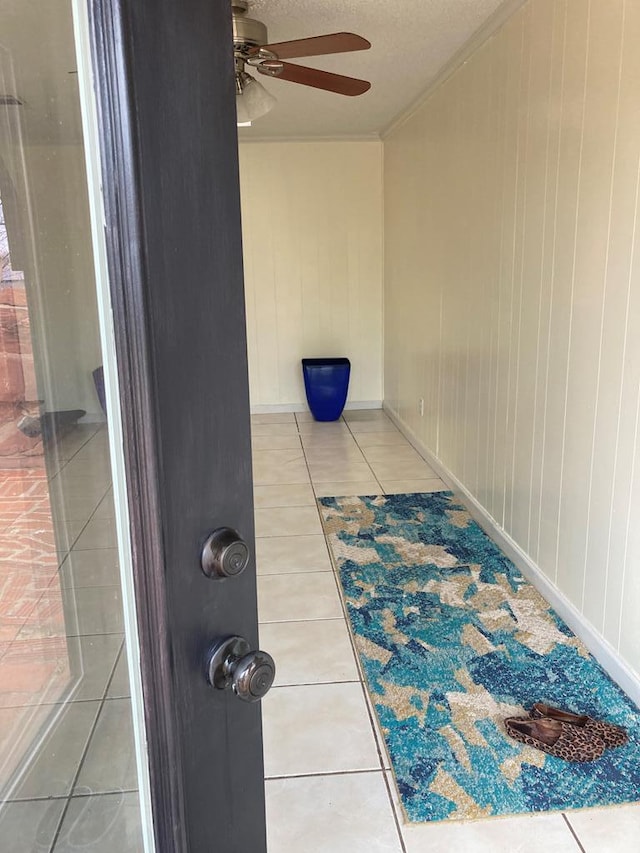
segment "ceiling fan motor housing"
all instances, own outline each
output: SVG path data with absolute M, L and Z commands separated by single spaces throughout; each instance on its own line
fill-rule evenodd
M 232 0 L 232 17 L 234 52 L 243 56 L 248 56 L 258 47 L 268 42 L 267 27 L 261 22 L 246 16 L 248 4 L 245 0 Z

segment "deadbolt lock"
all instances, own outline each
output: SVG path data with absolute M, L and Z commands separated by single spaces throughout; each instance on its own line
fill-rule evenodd
M 210 578 L 223 578 L 234 577 L 242 573 L 248 565 L 250 556 L 249 548 L 237 531 L 231 528 L 224 527 L 216 530 L 208 537 L 203 547 L 201 555 L 201 566 L 205 575 Z

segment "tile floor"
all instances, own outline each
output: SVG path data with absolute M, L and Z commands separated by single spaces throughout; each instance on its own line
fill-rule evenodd
M 318 424 L 307 414 L 253 415 L 253 434 L 259 609 L 261 646 L 274 656 L 278 669 L 275 685 L 263 702 L 264 740 L 269 853 L 442 853 L 451 849 L 471 853 L 533 853 L 544 849 L 556 853 L 630 853 L 637 850 L 640 831 L 640 805 L 570 813 L 496 819 L 463 824 L 407 825 L 403 820 L 382 738 L 379 734 L 354 655 L 332 567 L 315 508 L 315 496 L 435 491 L 446 487 L 382 411 L 350 411 L 336 424 Z
M 123 621 L 106 428 L 85 424 L 64 438 L 48 456 L 47 511 L 29 512 L 37 534 L 52 524 L 56 534 L 23 556 L 33 577 L 42 576 L 42 565 L 53 561 L 53 576 L 33 601 L 26 599 L 1 614 L 4 633 L 11 631 L 11 639 L 0 651 L 0 791 L 8 801 L 0 811 L 0 850 L 4 853 L 25 853 L 90 849 L 99 853 L 119 849 L 131 853 L 142 850 L 128 680 L 123 647 Z M 35 733 L 46 723 L 47 729 L 34 762 L 22 777 L 15 777 L 13 755 L 22 755 Z M 3 583 L 15 577 L 17 562 L 8 558 L 3 565 Z M 2 604 L 10 603 L 3 587 Z M 8 531 L 15 542 L 14 528 Z
M 352 411 L 336 424 L 316 424 L 307 413 L 253 416 L 254 481 L 261 646 L 273 654 L 278 668 L 276 683 L 263 704 L 269 853 L 427 853 L 455 849 L 470 853 L 504 853 L 536 851 L 603 853 L 635 852 L 640 831 L 640 804 L 612 809 L 456 824 L 406 825 L 399 807 L 386 753 L 361 679 L 315 503 L 316 496 L 439 490 L 444 485 L 381 411 Z M 73 702 L 60 708 L 60 716 L 44 744 L 40 760 L 20 782 L 0 816 L 0 848 L 3 853 L 60 852 L 82 849 L 103 853 L 140 853 L 141 847 L 126 665 L 122 647 L 122 619 L 104 431 L 94 432 L 62 459 L 52 485 L 59 490 L 59 534 L 69 545 L 62 555 L 62 589 L 73 598 L 76 616 L 69 640 L 85 670 Z M 25 716 L 24 700 L 13 696 L 0 702 L 0 736 Z M 55 638 L 55 622 L 47 622 L 47 597 L 41 603 L 41 622 Z M 34 716 L 52 710 L 33 704 Z M 12 647 L 0 642 L 0 659 Z

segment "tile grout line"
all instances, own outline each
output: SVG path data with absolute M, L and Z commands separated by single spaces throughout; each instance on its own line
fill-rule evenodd
M 116 657 L 111 672 L 106 681 L 101 700 L 99 700 L 99 707 L 88 737 L 84 747 L 69 789 L 69 795 L 53 838 L 49 853 L 55 853 L 55 849 L 60 838 L 60 834 L 64 820 L 67 814 L 74 792 L 79 777 L 95 733 L 103 710 L 107 699 L 107 694 L 113 680 L 117 664 L 125 646 L 125 640 L 123 639 L 119 654 Z
M 406 846 L 398 814 L 394 797 L 391 788 L 391 784 L 389 780 L 389 775 L 393 773 L 392 769 L 384 771 L 383 776 L 387 793 L 389 799 L 399 841 L 402 853 L 406 853 Z
M 389 804 L 401 852 L 406 853 L 406 847 L 399 822 L 385 764 L 386 745 L 380 743 L 378 726 L 374 720 L 375 711 L 366 686 L 364 670 L 357 650 L 344 598 L 344 592 L 339 578 L 337 565 L 329 541 L 320 509 L 320 504 L 317 498 L 316 503 L 321 523 L 339 597 L 343 613 L 350 644 L 360 678 L 359 681 L 372 734 L 378 757 Z M 380 488 L 380 494 L 384 494 L 381 484 L 365 457 L 368 466 L 372 473 L 373 478 Z M 355 436 L 347 423 L 348 430 L 359 448 L 360 447 Z
M 344 617 L 322 617 L 320 620 L 306 618 L 300 619 L 288 619 L 284 620 L 282 619 L 271 621 L 259 621 L 259 625 L 270 625 L 293 624 L 299 624 L 309 622 L 323 621 L 340 622 L 344 622 Z
M 295 682 L 283 684 L 274 684 L 271 689 L 272 690 L 287 689 L 301 687 L 330 686 L 332 685 L 353 684 L 360 684 L 360 679 L 352 678 L 346 678 L 344 679 L 327 681 L 303 682 Z M 311 622 L 316 620 L 306 620 Z
M 358 681 L 349 683 L 359 683 L 362 691 L 369 723 L 381 770 L 385 770 L 383 755 L 367 699 L 366 689 L 363 679 L 363 672 L 352 633 L 349 626 L 348 615 L 343 597 L 343 591 L 337 575 L 337 569 L 332 551 L 330 547 L 318 498 L 316 498 L 316 508 L 330 561 L 332 573 L 342 612 L 343 618 L 359 677 Z M 353 437 L 353 435 L 347 424 L 347 428 Z M 308 466 L 305 452 L 304 457 Z
M 382 773 L 384 776 L 384 771 L 379 768 L 366 768 L 354 770 L 338 770 L 316 771 L 307 773 L 281 774 L 270 776 L 265 776 L 265 781 L 279 781 L 291 779 L 301 779 L 344 776 L 372 774 L 377 774 Z
M 379 742 L 377 727 L 373 717 L 370 701 L 365 681 L 365 675 L 350 626 L 350 622 L 344 598 L 344 593 L 339 579 L 338 570 L 332 550 L 329 544 L 328 537 L 325 530 L 325 539 L 333 571 L 334 580 L 337 590 L 352 651 L 356 664 L 359 675 L 358 683 L 360 684 L 367 714 L 371 728 L 374 742 L 382 770 L 386 770 L 384 756 L 385 746 Z
M 574 829 L 566 814 L 563 811 L 562 816 L 577 845 L 579 849 L 582 853 L 586 853 L 585 849 L 579 839 L 577 834 Z
M 55 479 L 80 452 L 82 450 L 87 447 L 89 443 L 93 440 L 98 433 L 101 432 L 101 428 L 99 425 L 93 432 L 83 443 L 72 455 L 69 459 L 64 460 L 62 465 L 50 479 L 51 480 Z

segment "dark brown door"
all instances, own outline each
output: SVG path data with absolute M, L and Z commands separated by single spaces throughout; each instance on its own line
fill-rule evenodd
M 214 640 L 236 634 L 246 639 L 250 649 L 258 648 L 254 559 L 237 577 L 210 580 L 199 567 L 203 542 L 215 528 L 235 528 L 253 553 L 252 477 L 230 5 L 227 0 L 91 0 L 94 63 L 100 117 L 108 251 L 122 397 L 136 587 L 157 850 L 196 853 L 259 853 L 266 850 L 260 704 L 243 701 L 230 690 L 214 689 L 205 678 L 206 655 Z

